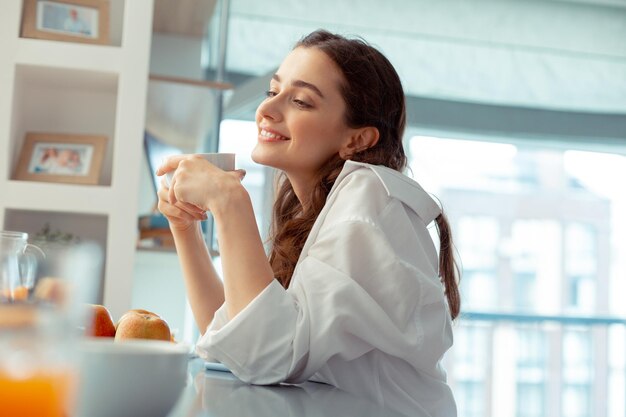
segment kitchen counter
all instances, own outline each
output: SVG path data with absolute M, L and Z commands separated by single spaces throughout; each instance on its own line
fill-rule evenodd
M 298 385 L 255 386 L 244 383 L 228 372 L 208 371 L 204 369 L 204 362 L 199 359 L 192 359 L 189 364 L 188 382 L 178 402 L 167 417 L 280 417 L 284 416 L 305 417 L 339 416 L 344 417 L 404 417 L 402 415 L 380 406 L 367 399 L 354 396 L 329 385 L 311 382 Z

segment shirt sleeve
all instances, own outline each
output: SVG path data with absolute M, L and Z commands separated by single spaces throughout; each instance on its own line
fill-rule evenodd
M 384 235 L 374 224 L 362 221 L 345 221 L 322 230 L 306 255 L 296 267 L 290 288 L 286 290 L 274 280 L 245 308 L 230 321 L 226 319 L 224 307 L 218 310 L 212 323 L 196 345 L 199 356 L 215 358 L 224 364 L 243 381 L 258 384 L 285 382 L 299 383 L 309 378 L 335 355 L 346 361 L 357 358 L 375 348 L 393 356 L 405 357 L 408 349 L 419 349 L 422 343 L 423 333 L 414 318 L 421 300 L 420 271 L 395 256 Z

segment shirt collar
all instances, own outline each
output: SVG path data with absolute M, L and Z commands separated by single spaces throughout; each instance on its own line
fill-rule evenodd
M 436 218 L 441 213 L 441 209 L 429 194 L 415 181 L 403 174 L 390 168 L 383 166 L 351 161 L 346 161 L 342 170 L 336 180 L 333 189 L 349 174 L 359 169 L 365 168 L 373 171 L 380 180 L 387 192 L 389 197 L 395 198 L 401 201 L 415 212 L 422 220 L 427 225 Z

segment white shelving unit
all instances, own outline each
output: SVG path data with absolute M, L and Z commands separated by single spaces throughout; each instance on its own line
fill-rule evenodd
M 0 5 L 0 226 L 4 229 L 16 229 L 35 234 L 47 221 L 55 228 L 101 242 L 106 255 L 102 275 L 101 300 L 117 318 L 131 307 L 136 237 L 137 205 L 145 114 L 152 22 L 153 0 L 110 0 L 110 46 L 21 38 L 22 0 L 1 0 Z M 109 138 L 99 185 L 90 186 L 14 180 L 13 175 L 26 132 L 39 132 L 104 135 Z

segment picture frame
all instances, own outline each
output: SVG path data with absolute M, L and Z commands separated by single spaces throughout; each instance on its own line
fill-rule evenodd
M 24 0 L 21 37 L 98 44 L 109 44 L 109 0 Z
M 20 180 L 65 183 L 98 185 L 108 138 L 100 135 L 84 135 L 30 132 L 26 134 L 14 175 L 14 179 Z

